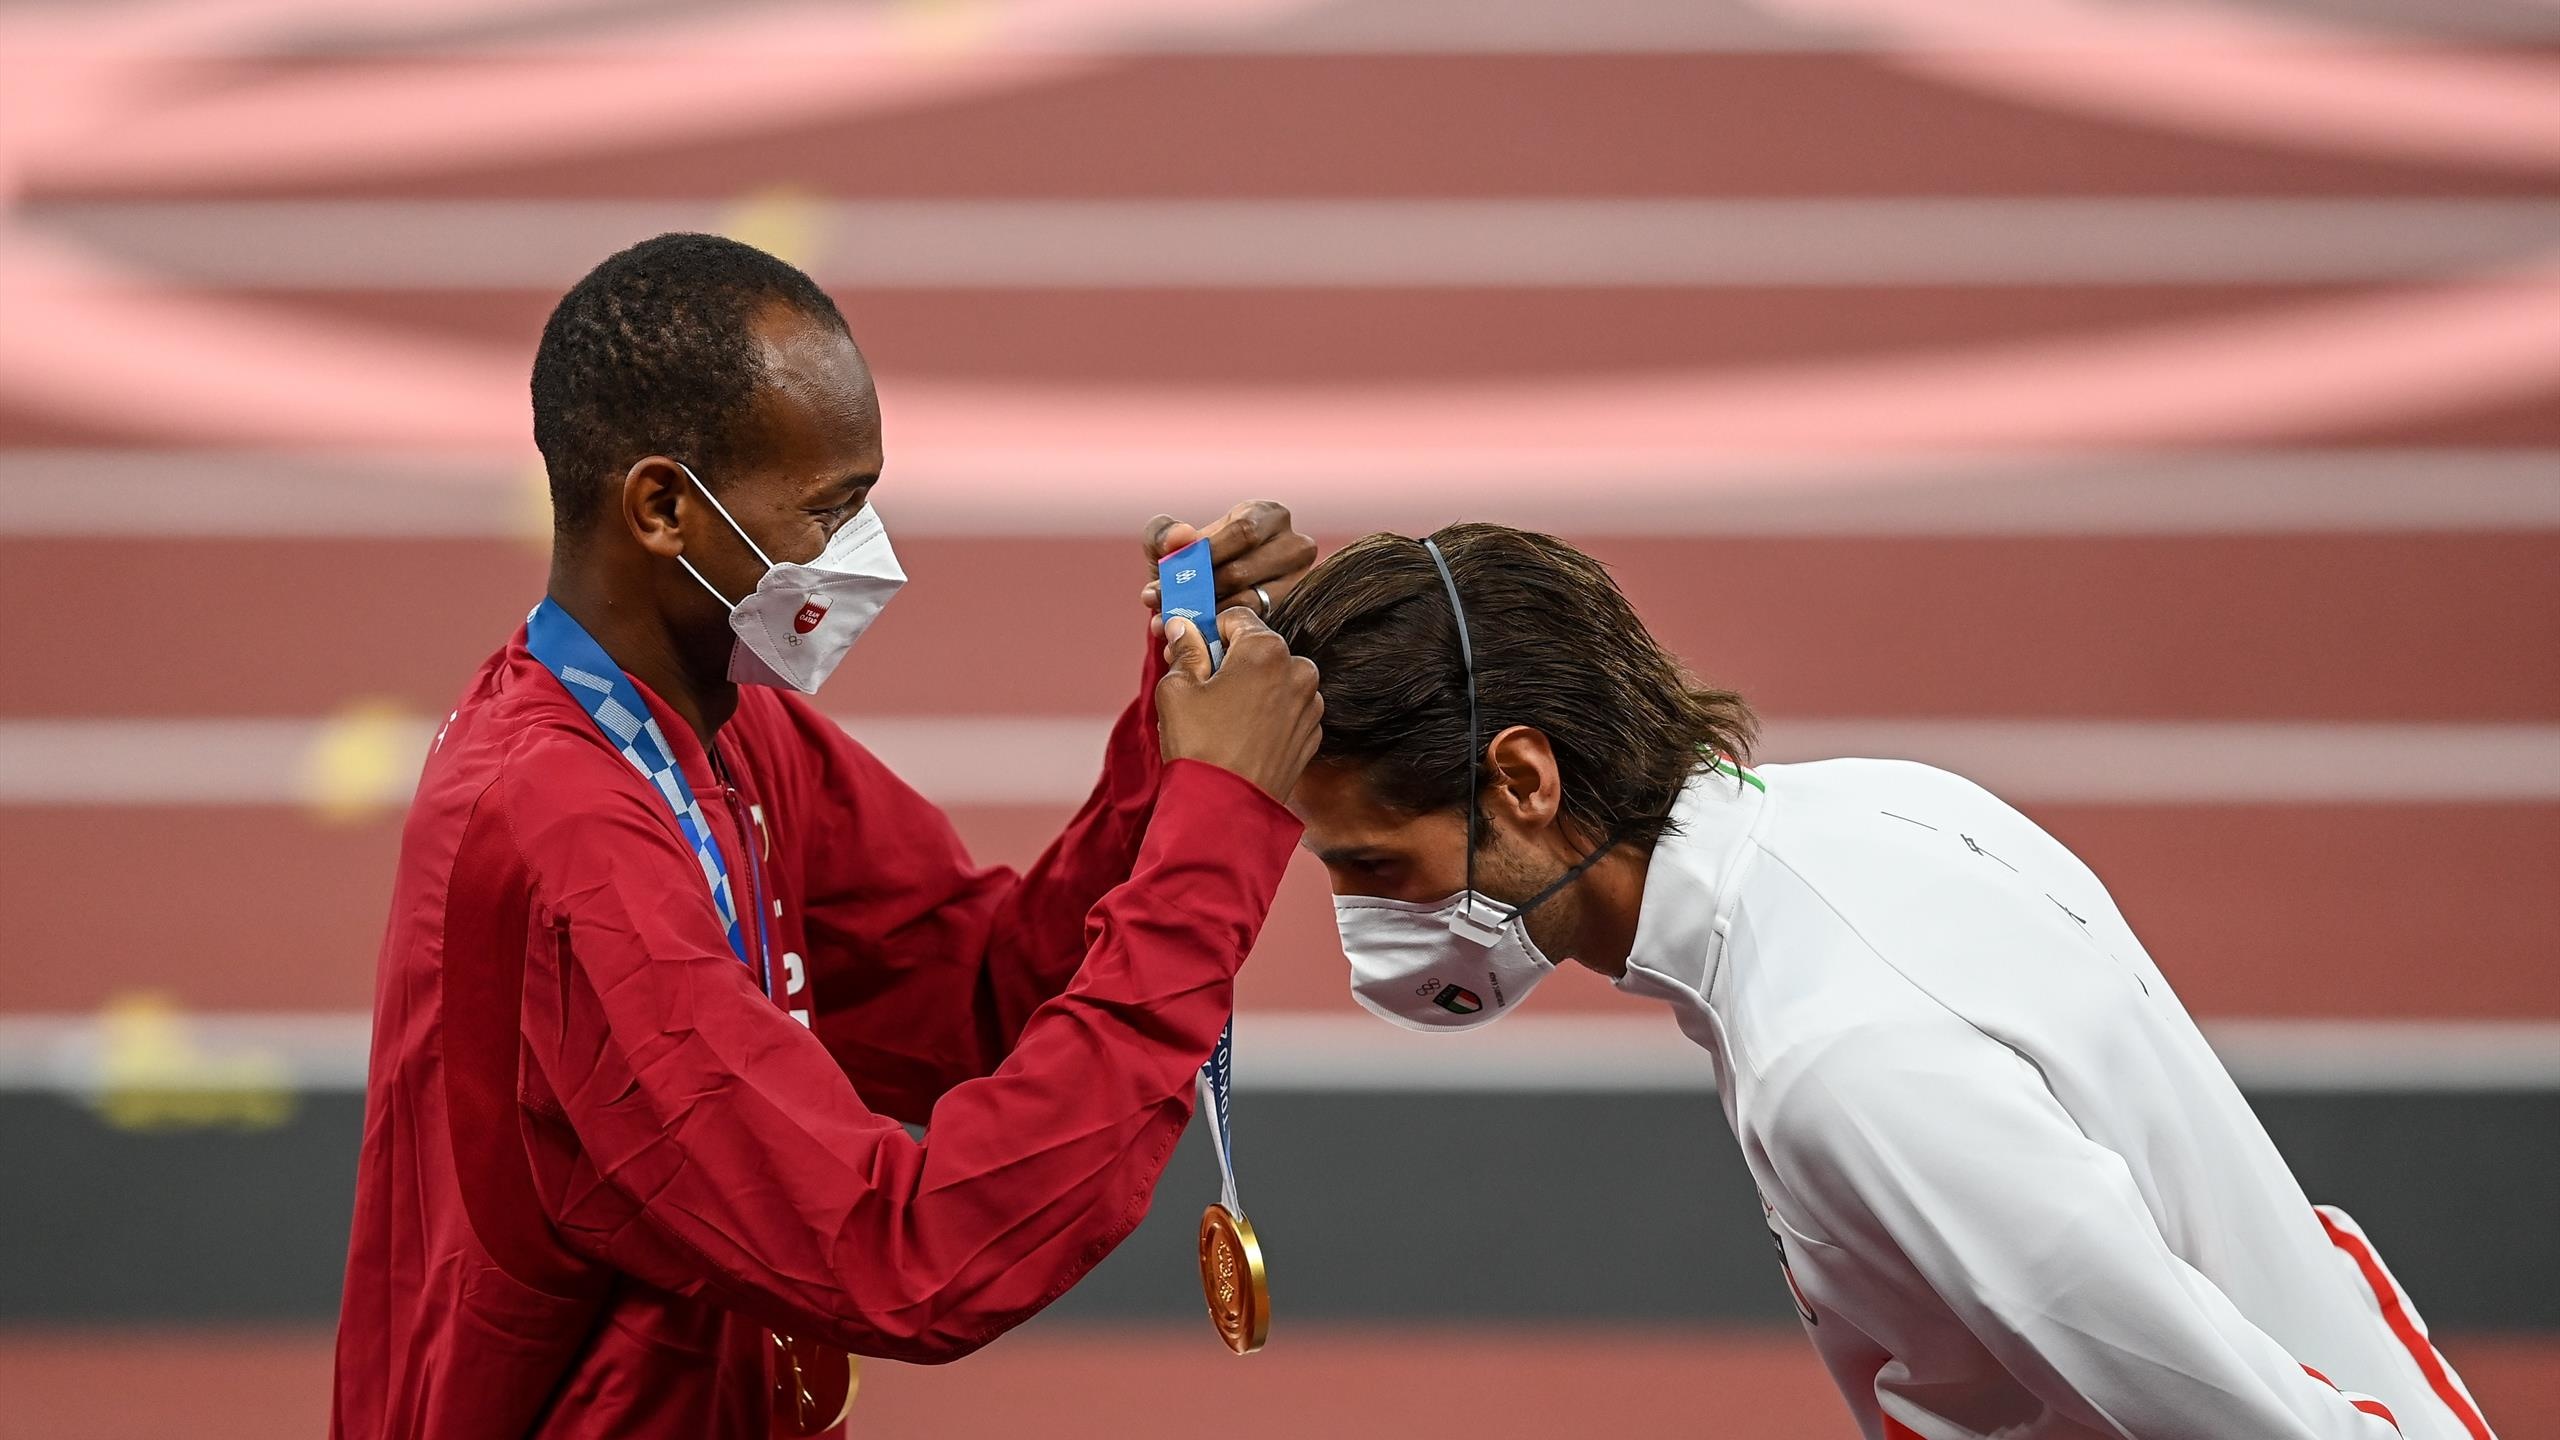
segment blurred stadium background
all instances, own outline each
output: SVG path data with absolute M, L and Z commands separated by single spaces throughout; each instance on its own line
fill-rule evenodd
M 0 705 L 0 1437 L 279 1437 L 320 1431 L 357 1132 L 364 1022 L 399 812 L 433 721 L 540 591 L 545 515 L 522 394 L 535 332 L 557 292 L 608 251 L 665 228 L 720 228 L 796 259 L 838 294 L 882 381 L 891 465 L 878 498 L 915 581 L 824 698 L 997 858 L 1027 858 L 1082 790 L 1141 648 L 1137 524 L 1272 494 L 1326 540 L 1478 517 L 1556 529 L 1601 554 L 1668 640 L 1771 717 L 1768 755 L 1901 754 L 1952 766 L 2013 797 L 2096 865 L 2223 1048 L 2313 1193 L 2359 1214 L 2509 1438 L 2560 1430 L 2560 31 L 2549 0 L 1971 0 L 912 0 L 908 3 L 14 0 L 0 18 L 0 610 L 12 683 Z M 1272 1249 L 1279 1319 L 1267 1354 L 1233 1361 L 1202 1325 L 1187 1244 L 1212 1168 L 1187 1144 L 1148 1227 L 1064 1305 L 956 1370 L 871 1367 L 857 1435 L 1700 1435 L 1772 1440 L 1849 1433 L 1790 1311 L 1703 1065 L 1660 1016 L 1570 978 L 1481 1040 L 1414 1042 L 1349 1007 L 1317 872 L 1304 867 L 1245 976 L 1237 1115 L 1245 1190 Z

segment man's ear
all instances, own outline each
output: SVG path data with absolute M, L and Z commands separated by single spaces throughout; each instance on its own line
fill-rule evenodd
M 1562 799 L 1560 771 L 1548 737 L 1532 727 L 1517 724 L 1500 731 L 1487 746 L 1484 803 L 1488 814 L 1505 816 L 1520 830 L 1535 832 L 1553 825 L 1560 816 Z
M 688 489 L 682 468 L 670 458 L 653 454 L 636 461 L 621 478 L 619 513 L 628 531 L 644 550 L 661 558 L 672 558 L 684 552 Z

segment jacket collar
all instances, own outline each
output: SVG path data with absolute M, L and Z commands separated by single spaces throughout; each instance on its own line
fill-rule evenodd
M 1648 864 L 1635 939 L 1618 989 L 1669 1000 L 1684 993 L 1708 1004 L 1723 956 L 1723 936 L 1736 894 L 1739 874 L 1771 808 L 1763 779 L 1723 759 L 1694 774 L 1673 806 L 1673 829 L 1657 841 Z

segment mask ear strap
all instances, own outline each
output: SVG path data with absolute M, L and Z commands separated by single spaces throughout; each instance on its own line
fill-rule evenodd
M 740 603 L 731 601 L 715 587 L 693 566 L 688 558 L 679 553 L 677 560 L 698 583 L 727 609 L 734 613 Z
M 1459 592 L 1447 561 L 1434 539 L 1426 538 L 1420 541 L 1432 560 L 1445 590 L 1455 624 L 1465 680 L 1467 719 L 1468 777 L 1466 795 L 1466 900 L 1461 903 L 1461 916 L 1467 916 L 1476 898 L 1475 878 L 1479 789 L 1480 737 L 1477 693 L 1469 629 Z
M 1551 883 L 1511 910 L 1504 923 L 1523 916 L 1564 890 L 1617 846 L 1625 831 L 1612 831 L 1582 859 Z
M 774 563 L 709 489 L 683 461 L 670 458 L 687 477 L 699 493 L 712 504 L 715 510 L 769 570 L 773 568 Z
M 1472 911 L 1477 898 L 1475 882 L 1481 750 L 1477 690 L 1470 635 L 1463 604 L 1447 560 L 1433 538 L 1420 540 L 1432 560 L 1445 590 L 1455 623 L 1466 685 L 1468 752 L 1466 867 L 1466 895 L 1452 925 L 1477 934 L 1488 943 L 1499 934 L 1499 927 L 1519 918 L 1565 889 L 1615 848 L 1622 832 L 1612 832 L 1559 878 L 1497 920 L 1480 919 Z

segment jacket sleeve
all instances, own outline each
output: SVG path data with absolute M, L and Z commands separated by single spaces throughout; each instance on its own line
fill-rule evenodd
M 953 1084 L 988 1073 L 1010 1052 L 1032 1012 L 1066 987 L 1086 958 L 1085 916 L 1137 863 L 1163 771 L 1152 697 L 1161 662 L 1151 648 L 1141 690 L 1110 731 L 1101 775 L 1085 802 L 1041 856 L 1024 872 L 975 864 L 945 815 L 812 707 L 792 707 L 818 765 L 818 792 L 796 820 L 805 848 L 804 890 L 816 1033 L 872 1104 L 914 1122 Z
M 1833 1242 L 1868 1255 L 1900 1256 L 2020 1382 L 2060 1415 L 2095 1432 L 2141 1440 L 2389 1440 L 2400 1433 L 2381 1401 L 2339 1392 L 2248 1320 L 2212 1282 L 2170 1250 L 2120 1156 L 2085 1136 L 2025 1058 L 1977 1031 L 1953 1023 L 1933 1029 L 1877 1026 L 1813 1059 L 1789 1081 L 1768 1124 L 1769 1155 L 1784 1188 Z
M 967 1353 L 1057 1298 L 1135 1227 L 1191 1109 L 1192 1081 L 1231 1011 L 1234 972 L 1252 943 L 1296 836 L 1296 821 L 1248 781 L 1194 761 L 1170 766 L 1132 874 L 1094 906 L 1076 979 L 1032 1017 L 1004 1063 L 942 1096 L 922 1142 L 865 1104 L 815 1036 L 768 1001 L 730 950 L 704 896 L 701 871 L 656 802 L 609 753 L 589 745 L 547 770 L 544 790 L 509 802 L 509 825 L 530 875 L 538 936 L 526 963 L 524 1043 L 581 1162 L 542 1187 L 556 1232 L 574 1249 L 675 1293 L 707 1292 L 738 1313 L 863 1353 L 932 1362 Z

